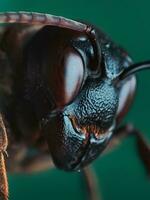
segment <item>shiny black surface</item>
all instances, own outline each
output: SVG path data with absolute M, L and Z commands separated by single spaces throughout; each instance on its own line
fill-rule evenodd
M 24 43 L 19 43 L 21 47 L 14 60 L 13 54 L 8 58 L 12 61 L 15 60 L 12 64 L 17 72 L 13 87 L 13 93 L 7 106 L 5 114 L 17 139 L 24 140 L 24 143 L 31 144 L 36 136 L 40 141 L 44 136 L 49 146 L 49 150 L 54 162 L 57 167 L 66 170 L 78 170 L 91 162 L 100 155 L 107 145 L 111 138 L 116 121 L 118 107 L 120 103 L 120 93 L 122 89 L 122 84 L 116 84 L 117 78 L 123 70 L 131 64 L 131 60 L 126 52 L 121 48 L 112 42 L 110 38 L 106 36 L 103 32 L 93 27 L 96 36 L 95 40 L 85 33 L 81 33 L 62 28 L 45 26 L 38 30 L 31 33 L 27 31 L 26 39 Z M 16 57 L 20 58 L 16 66 Z M 98 53 L 96 53 L 98 45 L 100 48 Z M 9 41 L 6 34 L 6 41 Z M 9 48 L 7 48 L 8 54 L 9 57 Z M 11 40 L 11 44 L 14 42 Z

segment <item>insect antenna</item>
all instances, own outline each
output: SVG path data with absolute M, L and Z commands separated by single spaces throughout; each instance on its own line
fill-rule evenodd
M 90 27 L 88 25 L 72 20 L 59 16 L 52 15 L 48 14 L 33 12 L 26 12 L 20 11 L 18 12 L 4 12 L 0 13 L 0 23 L 21 23 L 37 25 L 48 25 L 62 27 L 78 31 L 83 32 L 89 32 Z
M 142 62 L 139 63 L 136 63 L 131 65 L 123 71 L 124 72 L 120 74 L 119 79 L 122 80 L 131 75 L 139 71 L 146 69 L 150 69 L 150 60 Z

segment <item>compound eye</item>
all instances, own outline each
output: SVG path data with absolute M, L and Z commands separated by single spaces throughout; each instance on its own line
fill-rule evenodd
M 64 66 L 64 89 L 65 93 L 64 98 L 64 102 L 69 103 L 78 93 L 82 84 L 84 72 L 84 69 L 82 60 L 80 56 L 76 54 L 72 53 L 70 53 L 66 59 Z
M 54 67 L 52 72 L 51 75 L 49 84 L 52 95 L 54 99 L 55 104 L 57 109 L 63 107 L 71 102 L 77 96 L 79 92 L 83 82 L 84 72 L 84 65 L 81 56 L 77 52 L 72 49 L 71 50 L 69 49 L 70 50 L 65 50 L 65 52 L 63 52 L 64 56 L 60 55 L 57 56 L 57 62 Z

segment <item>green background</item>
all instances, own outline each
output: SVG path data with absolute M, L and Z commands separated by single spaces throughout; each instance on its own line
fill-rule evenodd
M 93 23 L 100 27 L 112 37 L 117 42 L 123 45 L 127 49 L 134 59 L 136 61 L 140 61 L 150 59 L 150 0 L 128 0 L 124 1 L 118 0 L 94 0 L 90 1 L 80 0 L 73 1 L 67 0 L 16 0 L 0 0 L 0 11 L 14 11 L 19 10 L 44 12 L 67 17 L 67 18 L 80 19 Z M 94 162 L 94 167 L 96 170 L 103 198 L 103 200 L 120 200 L 143 199 L 145 200 L 150 199 L 150 181 L 147 177 L 144 169 L 140 161 L 136 152 L 135 138 L 128 138 L 116 149 L 109 154 Z M 52 170 L 38 174 L 30 175 L 9 175 L 10 196 L 10 200 L 35 200 L 60 199 L 64 200 L 71 199 L 86 199 L 83 182 L 83 180 L 81 181 L 80 173 L 67 173 L 56 170 Z M 125 122 L 131 122 L 144 133 L 147 138 L 150 138 L 150 121 L 149 116 L 150 108 L 149 104 L 150 100 L 150 72 L 146 71 L 138 74 L 138 85 L 136 97 L 134 104 L 131 110 L 125 120 Z

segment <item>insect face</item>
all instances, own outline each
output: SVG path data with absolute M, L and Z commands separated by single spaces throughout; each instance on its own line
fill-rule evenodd
M 1 103 L 0 124 L 1 128 L 0 135 L 0 199 L 4 200 L 8 199 L 8 187 L 5 167 L 4 154 L 9 143 L 8 153 L 10 154 L 7 165 L 9 170 L 22 172 L 42 170 L 50 166 L 49 154 L 50 154 L 56 166 L 67 171 L 73 171 L 83 169 L 84 174 L 87 184 L 89 199 L 98 199 L 95 194 L 94 179 L 91 171 L 84 167 L 90 163 L 100 155 L 111 139 L 111 147 L 116 145 L 116 142 L 128 135 L 134 135 L 137 140 L 137 145 L 140 157 L 150 175 L 150 163 L 147 155 L 150 154 L 149 147 L 142 135 L 139 131 L 130 125 L 126 125 L 121 127 L 119 125 L 126 113 L 128 112 L 134 97 L 136 86 L 136 77 L 133 75 L 140 70 L 146 69 L 150 69 L 150 61 L 132 64 L 132 61 L 125 50 L 113 42 L 107 35 L 97 28 L 92 26 L 64 18 L 47 14 L 22 12 L 10 12 L 6 13 L 0 13 L 0 23 L 18 23 L 7 27 L 1 27 L 0 40 L 1 46 L 0 50 L 1 72 L 0 87 L 1 85 Z M 7 134 L 10 142 L 7 142 Z M 9 130 L 7 133 L 7 125 Z
M 101 49 L 96 49 L 95 43 L 85 34 L 65 29 L 53 27 L 45 27 L 34 36 L 27 46 L 25 52 L 26 74 L 26 84 L 28 84 L 28 93 L 30 88 L 30 101 L 32 102 L 39 119 L 46 124 L 46 129 L 44 125 L 47 135 L 50 151 L 56 165 L 60 168 L 67 170 L 74 170 L 84 166 L 89 163 L 99 155 L 106 145 L 111 135 L 114 121 L 114 117 L 118 106 L 118 99 L 117 92 L 111 82 L 107 78 L 102 76 L 102 67 L 99 61 L 102 58 L 97 56 L 100 50 Z M 32 77 L 28 71 L 28 70 L 32 71 Z M 40 111 L 41 105 L 42 103 L 42 110 Z M 38 97 L 40 93 L 41 98 Z M 39 101 L 37 103 L 37 97 Z

